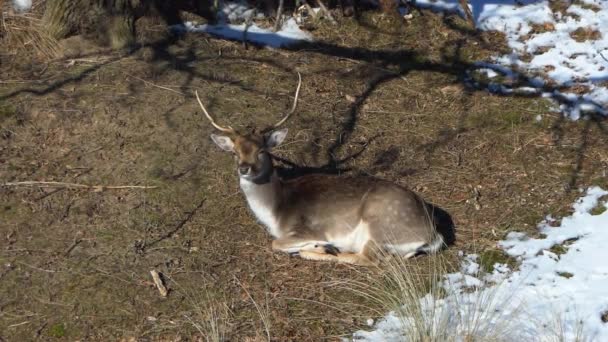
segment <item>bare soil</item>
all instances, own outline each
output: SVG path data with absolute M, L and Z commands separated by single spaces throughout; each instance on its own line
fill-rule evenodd
M 308 172 L 369 174 L 403 184 L 450 213 L 456 225 L 457 243 L 441 254 L 450 258 L 460 251 L 496 254 L 495 243 L 511 230 L 535 232 L 535 225 L 549 213 L 567 214 L 580 189 L 594 184 L 607 187 L 608 133 L 605 120 L 593 117 L 572 123 L 550 108 L 554 105 L 541 98 L 494 95 L 464 86 L 465 72 L 474 62 L 505 50 L 501 35 L 471 31 L 461 19 L 420 12 L 409 23 L 395 26 L 390 19 L 370 12 L 357 21 L 343 18 L 339 27 L 323 24 L 314 31 L 317 42 L 287 49 L 267 49 L 195 35 L 152 42 L 127 53 L 92 54 L 80 58 L 45 62 L 3 50 L 0 63 L 0 182 L 51 181 L 107 186 L 132 185 L 157 187 L 149 189 L 100 189 L 48 188 L 7 185 L 0 186 L 0 340 L 195 340 L 202 337 L 206 309 L 213 307 L 224 326 L 225 341 L 267 340 L 265 321 L 272 341 L 334 341 L 364 327 L 366 320 L 384 312 L 350 292 L 328 285 L 335 280 L 380 281 L 378 271 L 344 265 L 306 261 L 271 252 L 269 234 L 255 221 L 239 191 L 232 158 L 215 147 L 208 138 L 213 129 L 201 114 L 193 94 L 197 89 L 220 122 L 240 127 L 265 125 L 279 119 L 290 106 L 299 71 L 304 77 L 298 112 L 288 123 L 289 140 L 274 153 L 285 177 Z M 162 273 L 170 293 L 163 299 L 149 276 L 152 269 Z M 412 265 L 423 264 L 426 257 L 412 259 Z

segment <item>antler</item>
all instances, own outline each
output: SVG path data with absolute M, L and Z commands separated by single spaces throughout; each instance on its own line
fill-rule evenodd
M 215 128 L 223 132 L 228 133 L 234 133 L 234 129 L 233 128 L 229 126 L 223 127 L 216 123 L 212 116 L 208 113 L 203 104 L 199 96 L 197 91 L 195 91 L 195 94 L 198 102 L 201 108 L 208 119 Z
M 280 121 L 266 129 L 262 131 L 265 131 L 275 129 L 287 121 L 291 115 L 295 112 L 299 96 L 299 92 L 301 87 L 302 80 L 301 75 L 298 71 L 298 84 L 296 89 L 294 101 L 291 110 L 287 113 L 285 115 Z M 229 126 L 223 127 L 216 123 L 213 117 L 209 114 L 201 101 L 197 91 L 194 91 L 198 102 L 205 115 L 207 118 L 215 128 L 223 132 L 230 133 L 235 133 L 235 130 Z
M 271 129 L 275 129 L 281 125 L 294 113 L 297 106 L 298 98 L 302 80 L 301 79 L 301 75 L 298 71 L 298 85 L 296 89 L 294 102 L 292 107 L 290 111 L 277 123 L 270 127 Z

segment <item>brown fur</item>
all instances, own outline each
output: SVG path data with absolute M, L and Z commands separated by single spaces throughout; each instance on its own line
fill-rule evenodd
M 410 257 L 420 252 L 436 252 L 443 244 L 443 240 L 437 233 L 427 205 L 420 197 L 410 190 L 390 182 L 370 177 L 311 175 L 288 181 L 280 180 L 273 171 L 273 167 L 268 150 L 281 143 L 288 130 L 279 130 L 264 136 L 257 134 L 222 136 L 212 135 L 213 140 L 223 149 L 234 153 L 238 163 L 241 187 L 252 211 L 276 239 L 272 245 L 274 250 L 300 254 L 303 258 L 315 260 L 328 260 L 366 265 L 371 263 L 373 249 L 378 248 Z

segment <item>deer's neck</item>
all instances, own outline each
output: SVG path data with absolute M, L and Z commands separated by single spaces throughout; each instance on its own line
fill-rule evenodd
M 266 226 L 269 233 L 276 238 L 280 237 L 282 235 L 279 228 L 277 213 L 277 209 L 281 200 L 281 183 L 276 173 L 273 173 L 268 182 L 261 184 L 257 184 L 251 181 L 241 178 L 240 181 L 240 186 L 245 196 L 249 206 L 259 221 Z

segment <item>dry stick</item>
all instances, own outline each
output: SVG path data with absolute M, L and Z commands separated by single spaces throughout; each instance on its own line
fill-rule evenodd
M 167 87 L 161 86 L 155 84 L 133 75 L 126 73 L 127 76 L 134 78 L 143 82 L 148 85 L 173 92 L 183 96 L 185 94 L 181 92 Z
M 274 29 L 275 32 L 279 31 L 279 30 L 282 26 L 281 24 L 282 20 L 282 16 L 284 4 L 284 0 L 279 0 L 279 5 L 277 11 L 276 19 Z
M 72 251 L 82 240 L 80 239 L 74 239 L 73 243 L 67 248 L 64 254 L 67 258 Z
M 206 200 L 207 199 L 202 199 L 196 207 L 192 211 L 187 214 L 185 218 L 180 221 L 172 230 L 166 233 L 155 240 L 149 243 L 145 244 L 141 249 L 144 250 L 166 239 L 170 238 L 178 231 L 188 223 L 194 216 L 203 206 Z
M 24 322 L 13 324 L 8 326 L 8 328 L 10 328 L 17 327 L 23 325 L 28 324 L 31 322 L 29 321 L 24 321 Z
M 159 272 L 155 270 L 151 270 L 150 273 L 153 279 L 154 283 L 159 291 L 162 297 L 166 297 L 168 295 L 168 291 L 161 278 Z
M 88 185 L 84 184 L 62 182 L 46 181 L 23 181 L 21 182 L 7 182 L 0 185 L 0 186 L 4 187 L 17 186 L 23 186 L 45 188 L 72 188 L 87 189 L 91 189 L 95 191 L 102 191 L 106 189 L 153 189 L 158 187 L 156 186 L 125 185 L 119 186 Z

